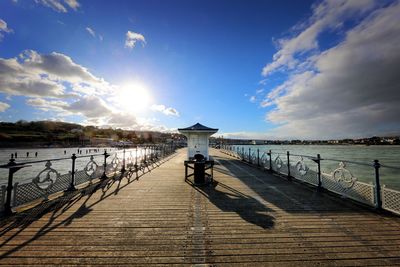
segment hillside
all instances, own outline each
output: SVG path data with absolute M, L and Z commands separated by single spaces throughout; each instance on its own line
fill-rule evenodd
M 176 134 L 147 131 L 135 131 L 107 128 L 106 129 L 93 126 L 87 126 L 71 123 L 51 121 L 21 121 L 15 123 L 9 122 L 0 122 L 0 147 L 23 146 L 60 146 L 105 145 L 109 145 L 113 142 L 125 141 L 132 144 L 153 143 L 165 142 L 168 139 L 177 138 Z

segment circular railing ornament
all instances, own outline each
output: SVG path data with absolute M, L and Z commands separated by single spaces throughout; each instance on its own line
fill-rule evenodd
M 98 170 L 98 165 L 94 160 L 93 154 L 90 158 L 90 160 L 86 165 L 84 169 L 85 174 L 91 178 L 93 178 L 96 174 L 97 168 Z
M 264 152 L 260 159 L 262 165 L 265 166 L 266 162 L 267 164 L 268 159 L 267 154 Z
M 333 171 L 332 177 L 342 188 L 347 189 L 352 188 L 355 183 L 357 180 L 349 170 L 345 168 L 346 166 L 347 165 L 343 162 L 340 162 L 339 164 L 339 168 Z
M 301 157 L 299 161 L 296 164 L 296 169 L 301 176 L 302 176 L 306 175 L 309 169 L 305 162 L 304 161 L 303 157 Z
M 281 169 L 283 165 L 283 162 L 279 155 L 275 158 L 275 161 L 274 161 L 277 168 L 277 169 Z
M 44 169 L 40 172 L 38 174 L 32 181 L 39 189 L 45 191 L 49 191 L 60 176 L 60 175 L 55 169 L 51 168 L 52 164 L 50 161 L 47 161 L 45 165 L 46 168 Z
M 253 152 L 251 156 L 251 162 L 254 163 L 256 161 L 257 157 L 255 152 Z
M 132 168 L 134 164 L 132 152 L 131 151 L 127 159 L 127 166 L 128 168 Z
M 114 157 L 111 162 L 111 167 L 113 170 L 117 169 L 120 163 L 120 159 L 118 157 L 116 152 L 114 156 Z

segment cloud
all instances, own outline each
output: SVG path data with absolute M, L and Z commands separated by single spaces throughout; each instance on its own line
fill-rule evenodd
M 256 96 L 251 96 L 249 99 L 250 102 L 255 103 L 256 101 Z
M 168 108 L 164 105 L 152 105 L 151 109 L 156 111 L 161 112 L 168 116 L 175 116 L 179 117 L 179 112 L 175 109 L 171 107 L 168 107 Z
M 131 49 L 135 47 L 136 43 L 138 41 L 142 43 L 142 45 L 143 47 L 146 43 L 145 37 L 141 34 L 130 31 L 129 30 L 126 34 L 125 47 Z
M 101 80 L 92 74 L 84 67 L 73 62 L 71 58 L 61 53 L 53 52 L 50 54 L 40 54 L 32 50 L 28 50 L 20 55 L 20 57 L 24 66 L 32 71 L 40 72 L 42 71 L 60 78 L 66 80 L 70 82 L 101 82 Z
M 400 1 L 386 7 L 381 7 L 372 11 L 357 25 L 346 32 L 344 40 L 337 45 L 316 54 L 312 55 L 312 66 L 300 72 L 294 71 L 286 81 L 272 90 L 263 101 L 265 107 L 274 104 L 275 108 L 265 116 L 267 120 L 280 125 L 270 133 L 275 136 L 318 139 L 325 138 L 363 137 L 374 135 L 383 135 L 395 132 L 400 133 L 400 92 L 399 88 L 400 80 L 398 73 L 400 66 L 400 55 L 398 47 L 400 40 Z M 313 12 L 323 12 L 316 7 Z M 322 6 L 328 5 L 323 1 Z
M 66 109 L 66 110 L 74 113 L 78 113 L 88 118 L 97 118 L 106 117 L 113 113 L 112 112 L 112 111 L 108 105 L 100 97 L 88 95 L 81 98 L 78 101 L 74 102 L 64 109 Z
M 163 112 L 165 113 L 163 114 L 174 116 L 179 116 L 179 112 L 175 109 L 171 107 L 166 108 Z
M 118 127 L 126 129 L 137 130 L 163 129 L 163 127 L 141 122 L 134 114 L 122 111 L 118 104 L 112 101 L 117 91 L 118 86 L 107 82 L 103 79 L 92 74 L 87 68 L 74 62 L 69 56 L 59 53 L 41 54 L 32 50 L 26 50 L 16 57 L 5 59 L 0 57 L 0 91 L 8 95 L 8 97 L 15 96 L 22 96 L 26 97 L 25 104 L 31 106 L 40 111 L 47 112 L 52 112 L 52 117 L 58 117 L 79 116 L 83 119 L 84 123 L 104 127 Z M 160 111 L 167 115 L 180 116 L 177 110 L 163 106 Z M 0 102 L 0 109 L 6 110 L 10 105 Z
M 85 124 L 93 124 L 105 127 L 118 127 L 130 129 L 140 128 L 143 125 L 139 125 L 135 116 L 131 114 L 120 112 L 115 112 L 112 107 L 99 97 L 88 95 L 79 98 L 71 103 L 65 101 L 55 100 L 51 100 L 43 98 L 31 98 L 25 101 L 27 104 L 45 112 L 51 111 L 56 112 L 57 116 L 63 117 L 73 115 L 81 115 L 86 119 Z
M 13 30 L 9 28 L 7 24 L 4 20 L 0 19 L 0 40 L 1 42 L 4 36 L 4 33 L 12 33 L 13 31 Z
M 96 34 L 94 30 L 89 27 L 86 27 L 87 32 L 93 37 L 95 38 L 96 36 Z
M 64 0 L 65 4 L 69 6 L 70 8 L 75 10 L 76 11 L 78 9 L 80 5 L 78 1 L 76 0 Z
M 36 3 L 50 8 L 57 12 L 63 13 L 67 13 L 68 11 L 68 7 L 76 11 L 79 7 L 80 5 L 78 1 L 76 0 L 63 0 L 65 1 L 59 0 L 35 0 Z
M 4 102 L 0 102 L 0 112 L 4 112 L 6 110 L 10 107 L 10 105 Z
M 224 138 L 231 139 L 242 139 L 261 140 L 273 140 L 277 139 L 277 138 L 265 133 L 257 132 L 248 132 L 245 131 L 241 132 L 234 132 L 222 133 L 218 133 L 218 136 L 223 136 Z
M 65 97 L 65 92 L 68 87 L 78 88 L 91 87 L 93 91 L 99 94 L 111 89 L 111 86 L 102 79 L 95 76 L 84 67 L 72 61 L 72 59 L 66 55 L 54 52 L 50 54 L 40 54 L 32 50 L 26 50 L 17 57 L 6 59 L 0 58 L 0 91 L 10 95 L 21 95 L 35 97 L 41 96 L 48 97 Z
M 67 114 L 65 109 L 68 107 L 68 103 L 63 101 L 57 100 L 49 100 L 41 98 L 31 98 L 26 100 L 26 104 L 27 104 L 36 108 L 43 111 L 53 111 L 57 112 L 62 113 L 65 115 L 70 115 L 70 113 Z
M 120 112 L 121 113 L 112 113 L 107 119 L 107 125 L 109 125 L 113 127 L 117 127 L 131 129 L 137 129 L 143 126 L 138 123 L 136 116 L 132 114 L 128 113 L 124 113 Z
M 353 18 L 354 19 L 370 10 L 375 6 L 375 2 L 372 0 L 326 0 L 317 5 L 313 6 L 313 14 L 309 20 L 305 23 L 297 25 L 292 29 L 295 30 L 302 29 L 294 38 L 280 39 L 276 42 L 279 48 L 278 52 L 274 54 L 273 61 L 265 66 L 262 71 L 262 76 L 267 76 L 276 71 L 277 70 L 287 69 L 292 70 L 299 66 L 302 61 L 295 58 L 300 54 L 303 54 L 319 48 L 317 37 L 323 32 L 328 29 L 333 29 L 342 26 L 341 22 L 349 18 Z

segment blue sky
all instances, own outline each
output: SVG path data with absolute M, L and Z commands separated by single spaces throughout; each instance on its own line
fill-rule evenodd
M 110 127 L 167 131 L 199 122 L 218 129 L 227 137 L 252 138 L 284 138 L 319 139 L 368 136 L 400 133 L 400 124 L 398 118 L 400 102 L 398 68 L 400 55 L 396 43 L 399 39 L 399 2 L 393 1 L 352 0 L 314 1 L 112 1 L 55 0 L 15 1 L 0 2 L 0 121 L 6 121 L 51 119 Z

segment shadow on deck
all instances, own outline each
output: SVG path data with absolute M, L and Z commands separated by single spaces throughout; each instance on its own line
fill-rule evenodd
M 69 265 L 83 264 L 88 265 L 168 265 L 208 264 L 219 266 L 254 266 L 345 265 L 349 266 L 382 265 L 394 266 L 400 262 L 400 221 L 398 217 L 375 213 L 345 200 L 320 193 L 313 189 L 261 171 L 226 156 L 215 150 L 211 151 L 216 161 L 214 176 L 215 182 L 210 186 L 196 187 L 189 181 L 184 182 L 184 169 L 185 149 L 180 151 L 158 168 L 153 169 L 138 183 L 133 183 L 137 177 L 126 175 L 113 179 L 108 179 L 42 204 L 26 211 L 4 219 L 0 222 L 1 264 L 18 265 L 28 264 Z
M 5 216 L 0 223 L 0 237 L 4 237 L 7 233 L 15 231 L 8 238 L 2 238 L 0 247 L 2 247 L 11 241 L 32 224 L 40 220 L 44 217 L 49 217 L 47 220 L 33 236 L 14 248 L 5 252 L 0 255 L 0 260 L 23 248 L 41 237 L 62 226 L 68 226 L 75 220 L 87 216 L 93 209 L 93 207 L 106 200 L 110 197 L 118 194 L 123 189 L 135 181 L 138 181 L 144 175 L 168 160 L 168 158 L 158 162 L 154 162 L 137 172 L 130 170 L 118 174 L 103 180 L 97 178 L 97 182 L 90 184 L 86 187 L 70 192 L 66 192 L 61 196 L 54 199 L 45 201 L 25 211 L 9 216 Z M 91 199 L 95 193 L 96 195 L 95 199 Z M 67 218 L 61 218 L 68 213 Z

